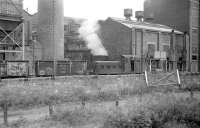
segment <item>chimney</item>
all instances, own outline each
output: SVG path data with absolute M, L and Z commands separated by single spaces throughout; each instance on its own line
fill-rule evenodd
M 124 9 L 124 15 L 126 19 L 127 20 L 131 20 L 132 15 L 133 17 L 132 13 L 132 9 Z
M 135 14 L 135 18 L 138 20 L 136 21 L 142 22 L 144 18 L 144 12 L 142 11 L 136 11 Z

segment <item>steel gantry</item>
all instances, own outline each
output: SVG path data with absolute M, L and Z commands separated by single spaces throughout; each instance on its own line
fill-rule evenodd
M 25 60 L 25 35 L 23 19 L 22 12 L 23 8 L 22 7 L 22 0 L 21 1 L 11 0 L 0 0 L 0 54 L 5 54 L 3 55 L 10 54 L 21 54 L 22 58 L 21 59 Z M 6 57 L 5 60 L 7 59 Z

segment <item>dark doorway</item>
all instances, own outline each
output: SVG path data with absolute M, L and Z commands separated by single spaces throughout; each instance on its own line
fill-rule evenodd
M 135 67 L 134 60 L 131 60 L 131 72 L 134 72 L 135 71 Z
M 1 53 L 0 54 L 0 60 L 5 60 L 5 54 Z

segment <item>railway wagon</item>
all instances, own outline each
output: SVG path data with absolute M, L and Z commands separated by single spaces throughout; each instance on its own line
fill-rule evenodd
M 27 77 L 29 74 L 29 62 L 27 61 L 3 61 L 5 62 L 1 61 L 0 64 L 0 77 L 2 78 L 6 78 L 21 77 Z
M 100 75 L 113 75 L 122 74 L 121 62 L 119 61 L 95 61 L 94 64 L 94 73 Z

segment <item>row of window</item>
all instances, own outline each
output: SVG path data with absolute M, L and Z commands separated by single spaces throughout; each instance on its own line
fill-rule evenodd
M 121 66 L 113 65 L 101 65 L 101 67 L 100 65 L 101 69 L 114 69 L 121 68 Z
M 69 32 L 70 34 L 70 32 L 74 33 L 75 31 L 75 33 L 78 32 L 79 29 L 81 25 L 79 24 L 68 24 L 70 25 L 65 25 L 64 27 L 64 31 Z

